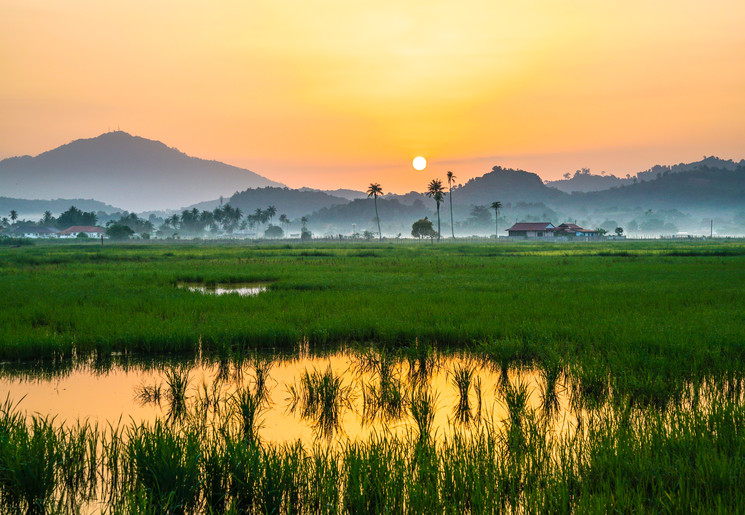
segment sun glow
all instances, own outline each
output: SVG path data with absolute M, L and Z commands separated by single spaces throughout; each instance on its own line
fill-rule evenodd
M 418 171 L 422 170 L 426 167 L 427 163 L 426 159 L 423 157 L 419 156 L 414 158 L 412 164 L 414 168 Z

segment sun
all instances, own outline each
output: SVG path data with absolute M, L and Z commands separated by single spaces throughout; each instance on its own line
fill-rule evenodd
M 415 169 L 419 171 L 423 170 L 426 167 L 427 163 L 426 159 L 424 157 L 418 156 L 413 159 L 413 163 L 412 164 L 414 168 Z

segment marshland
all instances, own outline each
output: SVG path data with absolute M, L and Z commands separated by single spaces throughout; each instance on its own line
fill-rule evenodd
M 0 510 L 4 512 L 305 512 L 435 512 L 736 511 L 741 504 L 745 467 L 743 384 L 745 365 L 745 243 L 738 240 L 569 243 L 383 243 L 283 245 L 181 243 L 126 245 L 47 244 L 0 249 L 0 381 L 7 396 L 0 411 Z M 257 288 L 244 295 L 230 288 Z

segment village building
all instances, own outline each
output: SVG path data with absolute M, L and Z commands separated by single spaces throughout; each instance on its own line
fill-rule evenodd
M 505 230 L 508 232 L 508 237 L 521 238 L 538 238 L 553 237 L 554 235 L 553 231 L 554 225 L 547 222 L 520 222 Z
M 94 226 L 72 226 L 60 232 L 59 235 L 60 238 L 75 238 L 81 233 L 82 233 L 91 238 L 99 238 L 105 235 L 105 231 L 103 228 Z
M 33 225 L 21 225 L 15 227 L 7 233 L 8 236 L 18 238 L 31 238 L 35 239 L 40 238 L 56 238 L 60 232 L 58 229 Z
M 585 229 L 575 224 L 571 223 L 562 223 L 554 229 L 554 236 L 557 237 L 561 236 L 570 237 L 595 237 L 600 236 L 598 232 L 594 230 Z
M 547 222 L 518 222 L 506 230 L 509 237 L 516 238 L 530 239 L 539 238 L 554 238 L 558 237 L 569 238 L 581 237 L 588 238 L 600 236 L 597 231 L 585 229 L 573 223 L 563 223 L 557 226 Z

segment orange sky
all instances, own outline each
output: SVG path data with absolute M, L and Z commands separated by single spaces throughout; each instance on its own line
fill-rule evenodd
M 740 160 L 745 155 L 745 4 L 740 0 L 511 1 L 479 0 L 446 1 L 240 0 L 209 3 L 196 1 L 0 0 L 0 158 L 41 152 L 81 137 L 92 137 L 117 127 L 136 135 L 160 140 L 189 154 L 242 166 L 291 186 L 364 188 L 371 182 L 381 182 L 385 191 L 423 190 L 430 179 L 452 169 L 460 182 L 487 172 L 494 165 L 521 167 L 549 179 L 583 167 L 623 175 L 659 164 L 696 160 L 707 154 Z M 425 155 L 431 165 L 421 173 L 409 165 L 415 155 Z

